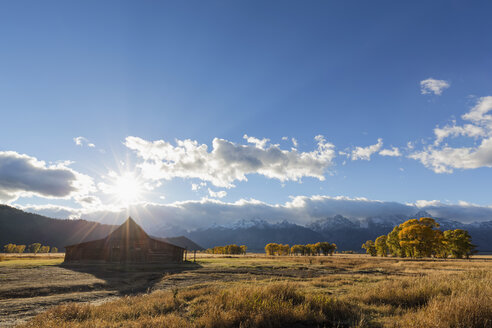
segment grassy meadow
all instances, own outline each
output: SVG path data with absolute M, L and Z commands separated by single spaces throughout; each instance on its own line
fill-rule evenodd
M 135 292 L 122 292 L 99 298 L 52 302 L 42 313 L 18 319 L 9 323 L 23 327 L 440 327 L 492 327 L 492 256 L 477 256 L 470 260 L 453 260 L 378 258 L 361 255 L 345 255 L 302 257 L 268 257 L 264 255 L 222 256 L 204 254 L 198 257 L 196 264 L 187 264 L 180 270 L 164 270 L 141 282 L 147 284 L 147 290 Z M 100 287 L 85 291 L 90 294 L 110 290 L 113 286 L 107 277 L 121 275 L 122 271 L 112 271 L 106 276 L 84 270 L 85 280 L 93 276 L 103 282 Z M 53 273 L 52 281 L 57 281 L 56 275 L 65 275 L 77 269 L 45 264 L 36 269 Z M 126 282 L 130 285 L 136 276 L 145 274 L 136 269 Z M 0 263 L 0 278 L 2 266 L 15 269 L 7 260 Z M 20 264 L 17 270 L 31 270 Z M 75 292 L 66 290 L 62 293 Z

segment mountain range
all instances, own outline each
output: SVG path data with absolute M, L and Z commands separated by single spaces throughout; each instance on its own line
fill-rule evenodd
M 338 215 L 318 220 L 304 226 L 284 221 L 272 223 L 259 219 L 241 220 L 228 225 L 214 226 L 204 229 L 200 229 L 185 233 L 188 237 L 206 248 L 233 243 L 247 245 L 250 250 L 262 251 L 267 243 L 300 244 L 314 243 L 320 241 L 327 241 L 336 243 L 339 250 L 348 250 L 361 251 L 361 244 L 370 239 L 373 240 L 379 236 L 388 233 L 397 225 L 411 218 L 432 217 L 429 213 L 421 211 L 410 217 L 402 215 L 391 215 L 365 218 L 361 219 L 351 219 Z M 466 224 L 444 218 L 434 218 L 440 225 L 440 230 L 461 229 L 468 230 L 472 237 L 472 241 L 480 252 L 492 252 L 492 221 L 480 222 Z
M 249 250 L 256 251 L 263 251 L 265 245 L 272 242 L 292 245 L 299 244 L 315 243 L 319 241 L 327 241 L 336 243 L 339 250 L 353 250 L 357 252 L 361 251 L 361 244 L 370 239 L 374 239 L 391 231 L 393 227 L 409 219 L 406 215 L 384 215 L 359 219 L 346 218 L 340 215 L 331 217 L 323 218 L 305 225 L 301 225 L 286 221 L 272 223 L 260 218 L 240 220 L 227 225 L 210 225 L 209 227 L 187 231 L 181 227 L 157 226 L 141 222 L 144 229 L 151 235 L 181 242 L 187 238 L 191 240 L 186 243 L 196 248 L 202 246 L 206 248 L 229 244 L 247 245 Z M 39 242 L 45 245 L 55 246 L 62 250 L 64 246 L 90 240 L 103 238 L 117 226 L 82 220 L 68 220 L 54 219 L 35 214 L 25 212 L 6 205 L 0 205 L 0 246 L 8 243 L 27 244 Z M 480 252 L 492 252 L 492 221 L 478 222 L 467 224 L 444 218 L 434 218 L 440 225 L 440 230 L 459 229 L 465 229 L 472 235 L 472 241 Z M 429 213 L 421 211 L 409 218 L 432 217 Z

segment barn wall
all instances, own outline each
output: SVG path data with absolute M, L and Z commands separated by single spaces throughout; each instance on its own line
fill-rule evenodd
M 184 249 L 167 243 L 155 240 L 150 238 L 135 240 L 113 239 L 86 243 L 76 245 L 66 248 L 65 262 L 83 262 L 96 261 L 136 263 L 174 263 L 183 261 Z

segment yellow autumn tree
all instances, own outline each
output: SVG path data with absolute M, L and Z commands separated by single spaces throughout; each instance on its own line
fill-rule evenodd
M 428 257 L 432 256 L 437 248 L 442 235 L 441 231 L 434 229 L 439 227 L 439 225 L 433 218 L 420 218 L 419 220 L 413 219 L 408 220 L 400 225 L 400 229 L 398 236 L 403 253 L 408 257 Z

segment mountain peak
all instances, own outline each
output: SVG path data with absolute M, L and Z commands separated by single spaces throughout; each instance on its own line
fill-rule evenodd
M 414 215 L 414 218 L 420 219 L 422 217 L 428 217 L 433 218 L 433 216 L 429 213 L 423 210 L 419 211 Z
M 334 230 L 342 228 L 355 228 L 359 226 L 357 224 L 341 215 L 337 214 L 337 215 L 323 219 L 318 220 L 310 224 L 309 227 L 315 231 Z

